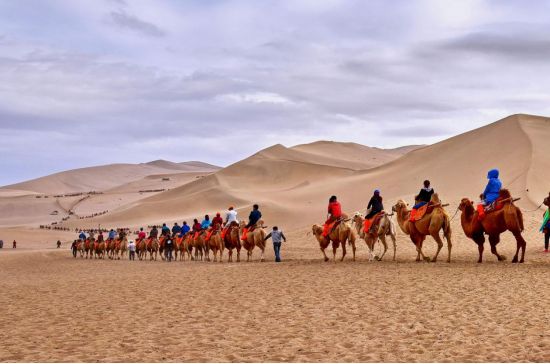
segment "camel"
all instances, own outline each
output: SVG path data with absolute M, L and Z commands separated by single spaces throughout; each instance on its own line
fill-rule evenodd
M 145 258 L 146 260 L 147 255 L 146 253 L 149 252 L 150 256 L 150 260 L 157 260 L 157 256 L 159 252 L 159 243 L 158 239 L 153 237 L 154 238 L 150 238 L 146 239 L 146 249 Z
M 224 238 L 224 243 L 225 247 L 228 251 L 228 262 L 233 262 L 233 249 L 236 249 L 237 253 L 237 262 L 240 262 L 240 255 L 241 247 L 239 225 L 237 222 L 233 221 L 228 228 L 228 230 Z
M 176 237 L 174 240 L 174 245 L 175 243 L 174 250 L 174 260 L 176 260 L 177 262 L 178 256 L 178 252 L 180 255 L 180 261 L 184 261 L 185 259 L 185 252 L 187 251 L 186 242 L 187 241 L 186 236 L 182 236 L 184 237 Z
M 347 223 L 345 215 L 344 215 L 341 222 L 329 233 L 328 237 L 323 237 L 323 226 L 318 225 L 316 224 L 312 226 L 312 232 L 319 244 L 324 257 L 325 262 L 330 261 L 326 254 L 325 250 L 330 244 L 332 241 L 333 255 L 333 262 L 336 262 L 336 252 L 341 243 L 342 249 L 342 256 L 340 261 L 344 260 L 346 253 L 346 243 L 349 242 L 352 247 L 353 255 L 353 261 L 355 261 L 356 246 L 355 244 L 356 236 L 351 226 Z
M 164 251 L 166 239 L 167 239 L 166 236 L 161 236 L 158 241 L 158 251 L 162 260 L 165 260 Z
M 396 258 L 396 230 L 394 224 L 387 213 L 385 213 L 380 222 L 377 231 L 374 233 L 368 233 L 364 231 L 364 219 L 358 211 L 354 216 L 353 221 L 353 225 L 358 236 L 365 241 L 369 251 L 369 261 L 376 260 L 381 261 L 388 249 L 386 238 L 388 234 L 391 238 L 393 243 L 393 262 Z M 374 253 L 374 246 L 378 239 L 383 243 L 384 250 L 380 257 L 376 256 Z
M 265 241 L 266 234 L 264 228 L 264 224 L 263 220 L 259 220 L 256 224 L 254 230 L 246 233 L 246 239 L 241 239 L 242 245 L 247 251 L 247 262 L 249 262 L 252 256 L 253 250 L 256 246 L 261 250 L 261 254 L 260 261 L 262 262 L 266 261 L 264 257 L 266 244 Z M 246 224 L 243 220 L 240 223 L 239 238 L 242 238 L 243 232 L 244 227 L 245 229 Z
M 94 243 L 94 245 L 95 257 L 98 259 L 104 259 L 106 254 L 106 243 L 103 241 L 99 243 L 98 242 Z
M 112 254 L 114 259 L 121 260 L 119 259 L 123 258 L 127 250 L 128 242 L 127 238 L 125 237 L 122 239 L 116 239 L 114 243 L 114 248 L 112 249 L 113 253 Z
M 85 248 L 85 243 L 81 240 L 80 239 L 77 243 L 77 252 L 80 252 L 80 257 L 83 258 L 84 258 Z
M 222 241 L 221 234 L 220 225 L 213 226 L 213 230 L 209 240 L 205 242 L 206 260 L 210 262 L 209 254 L 209 250 L 212 250 L 214 257 L 214 262 L 217 262 L 217 257 L 218 251 L 220 256 L 220 263 L 222 263 L 222 257 L 224 246 L 224 242 Z
M 138 240 L 136 244 L 136 251 L 138 258 L 140 261 L 144 259 L 146 259 L 147 251 L 147 244 L 146 240 L 148 239 L 141 239 L 143 240 Z
M 392 209 L 397 215 L 397 221 L 402 231 L 409 236 L 416 247 L 417 251 L 417 256 L 416 261 L 421 261 L 421 258 L 428 262 L 436 262 L 439 253 L 443 246 L 443 242 L 438 232 L 442 230 L 447 241 L 448 253 L 447 263 L 451 263 L 451 252 L 452 248 L 450 220 L 442 206 L 437 193 L 433 193 L 431 202 L 434 206 L 432 212 L 426 214 L 421 220 L 413 222 L 409 222 L 410 210 L 408 210 L 407 205 L 403 200 L 399 200 Z M 422 251 L 422 246 L 426 236 L 431 235 L 438 245 L 437 251 L 432 259 L 424 255 Z
M 198 261 L 200 255 L 200 260 L 202 261 L 204 257 L 205 245 L 205 240 L 204 242 L 206 232 L 204 231 L 200 231 L 197 237 L 193 235 L 192 242 L 192 246 L 194 249 L 194 261 Z
M 466 236 L 474 241 L 478 246 L 479 256 L 478 263 L 482 263 L 485 239 L 484 232 L 488 235 L 492 253 L 497 257 L 498 261 L 502 261 L 507 258 L 497 252 L 496 246 L 500 241 L 500 234 L 508 230 L 514 235 L 517 244 L 516 253 L 511 263 L 518 263 L 518 258 L 519 251 L 522 250 L 521 258 L 519 262 L 523 264 L 526 246 L 526 242 L 521 233 L 524 229 L 522 211 L 514 205 L 509 191 L 503 188 L 500 193 L 500 198 L 504 200 L 502 209 L 487 213 L 481 221 L 478 220 L 478 214 L 474 207 L 473 202 L 467 198 L 463 198 L 459 206 L 461 213 L 461 225 Z
M 115 239 L 108 239 L 106 242 L 106 248 L 107 256 L 110 258 L 108 259 L 113 259 L 115 254 L 116 244 L 116 243 Z
M 89 239 L 87 239 L 83 242 L 84 244 L 84 248 L 86 255 L 86 259 L 88 259 L 88 256 L 91 260 L 93 258 L 94 250 L 94 241 Z

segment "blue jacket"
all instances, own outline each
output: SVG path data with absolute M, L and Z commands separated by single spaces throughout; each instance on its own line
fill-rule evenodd
M 190 226 L 188 225 L 182 225 L 181 228 L 181 235 L 183 235 L 189 232 L 190 230 Z
M 494 202 L 498 197 L 500 191 L 502 187 L 502 182 L 498 179 L 499 175 L 499 169 L 493 169 L 488 172 L 488 177 L 489 181 L 486 187 L 484 192 L 485 202 L 488 204 Z
M 172 233 L 173 235 L 178 234 L 181 232 L 181 227 L 178 225 L 174 225 L 172 228 Z
M 111 240 L 115 238 L 116 236 L 116 232 L 114 231 L 110 231 L 108 235 L 108 239 L 112 239 Z
M 79 239 L 84 240 L 86 239 L 86 236 L 83 232 L 79 234 Z
M 254 210 L 250 213 L 249 218 L 249 224 L 252 225 L 256 224 L 258 221 L 262 216 L 261 212 L 258 210 Z
M 211 223 L 211 221 L 206 219 L 202 221 L 201 226 L 202 229 L 206 229 L 210 227 Z

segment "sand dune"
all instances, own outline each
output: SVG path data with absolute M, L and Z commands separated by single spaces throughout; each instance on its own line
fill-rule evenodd
M 547 187 L 544 182 L 548 173 L 543 161 L 547 147 L 545 141 L 550 135 L 550 128 L 546 118 L 523 115 L 514 115 L 489 125 L 430 146 L 415 149 L 398 158 L 377 167 L 358 170 L 347 164 L 350 153 L 341 153 L 343 167 L 335 167 L 333 149 L 346 150 L 362 148 L 355 145 L 335 145 L 325 142 L 291 148 L 278 145 L 263 150 L 248 158 L 205 178 L 125 207 L 109 216 L 102 217 L 99 221 L 120 220 L 128 224 L 151 220 L 157 222 L 199 216 L 226 208 L 229 204 L 236 205 L 241 216 L 246 215 L 252 203 L 256 202 L 262 205 L 266 220 L 273 224 L 283 224 L 292 228 L 304 226 L 323 220 L 328 197 L 333 194 L 338 195 L 346 211 L 351 212 L 364 209 L 374 189 L 381 188 L 387 208 L 400 197 L 412 202 L 424 179 L 429 179 L 444 201 L 456 204 L 463 197 L 476 198 L 485 186 L 487 170 L 500 167 L 503 183 L 516 196 L 524 198 L 519 204 L 529 208 L 534 202 L 538 204 L 545 195 Z M 328 150 L 326 158 L 322 152 L 325 145 Z M 321 164 L 325 157 L 329 163 Z
M 423 146 L 409 146 L 392 149 L 383 149 L 370 147 L 355 143 L 344 143 L 328 141 L 319 141 L 314 143 L 298 145 L 291 148 L 292 150 L 304 152 L 313 155 L 309 157 L 309 162 L 317 161 L 321 164 L 345 167 L 353 169 L 368 169 L 385 164 L 405 154 Z
M 210 173 L 219 169 L 219 167 L 193 162 L 176 163 L 160 160 L 148 163 L 136 164 L 115 164 L 77 169 L 58 173 L 28 181 L 7 186 L 0 189 L 20 190 L 31 191 L 35 193 L 54 194 L 59 194 L 80 192 L 99 191 L 110 189 L 123 184 L 138 180 L 150 175 L 167 174 L 178 172 L 206 172 Z

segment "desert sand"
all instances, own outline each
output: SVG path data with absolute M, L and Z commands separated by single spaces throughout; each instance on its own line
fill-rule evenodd
M 547 275 L 550 269 L 550 255 L 542 253 L 542 236 L 538 231 L 543 210 L 533 211 L 547 194 L 550 119 L 526 115 L 517 115 L 430 146 L 382 150 L 349 143 L 321 142 L 288 148 L 278 144 L 221 170 L 170 170 L 171 162 L 147 164 L 156 171 L 139 173 L 94 187 L 88 180 L 110 172 L 92 172 L 82 179 L 68 172 L 0 189 L 0 237 L 6 244 L 0 252 L 1 325 L 3 332 L 0 361 L 424 361 L 550 361 L 549 311 L 544 307 L 550 299 Z M 69 227 L 122 226 L 134 227 L 162 222 L 172 223 L 235 206 L 244 218 L 253 202 L 259 202 L 267 225 L 281 225 L 289 240 L 283 247 L 283 263 L 275 263 L 268 243 L 267 262 L 260 263 L 257 250 L 251 263 L 226 263 L 202 262 L 122 261 L 74 259 L 68 250 L 75 233 L 40 229 L 36 225 L 59 221 L 70 208 L 80 216 L 109 208 L 109 213 L 90 219 L 70 218 L 57 226 Z M 337 193 L 346 212 L 363 211 L 374 188 L 381 188 L 386 210 L 401 197 L 411 203 L 423 179 L 429 178 L 452 216 L 453 244 L 452 263 L 447 264 L 445 247 L 437 263 L 415 262 L 415 248 L 400 230 L 397 235 L 397 261 L 391 262 L 391 253 L 380 262 L 368 262 L 365 242 L 358 241 L 358 261 L 324 262 L 316 241 L 309 233 L 311 224 L 323 222 L 328 196 Z M 477 264 L 477 246 L 462 234 L 459 216 L 454 214 L 461 197 L 475 198 L 483 189 L 487 170 L 499 166 L 504 185 L 510 189 L 525 212 L 526 263 L 510 264 L 516 245 L 511 234 L 505 233 L 498 248 L 509 260 L 498 263 L 486 245 L 484 263 Z M 80 197 L 36 198 L 36 194 L 86 192 L 92 187 L 104 193 L 79 202 Z M 140 195 L 139 189 L 158 187 L 163 181 L 171 185 L 166 191 Z M 428 237 L 424 251 L 433 256 L 436 244 Z M 18 239 L 18 250 L 11 249 L 11 240 Z M 62 249 L 54 249 L 57 238 L 63 241 Z M 49 215 L 54 207 L 60 214 Z

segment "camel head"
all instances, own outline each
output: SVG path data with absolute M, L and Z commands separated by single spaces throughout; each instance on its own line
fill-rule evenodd
M 392 207 L 392 212 L 397 212 L 398 214 L 401 210 L 402 211 L 407 208 L 408 204 L 404 201 L 402 200 L 398 200 L 396 204 L 393 206 Z
M 430 200 L 433 204 L 437 204 L 442 202 L 441 201 L 439 198 L 438 193 L 434 193 L 431 198 Z
M 320 236 L 322 234 L 323 228 L 320 226 L 316 224 L 315 223 L 312 227 L 312 233 L 316 236 Z
M 473 207 L 474 202 L 467 198 L 463 198 L 460 203 L 458 208 L 459 208 L 460 211 L 465 211 L 469 209 L 470 207 L 474 208 Z

